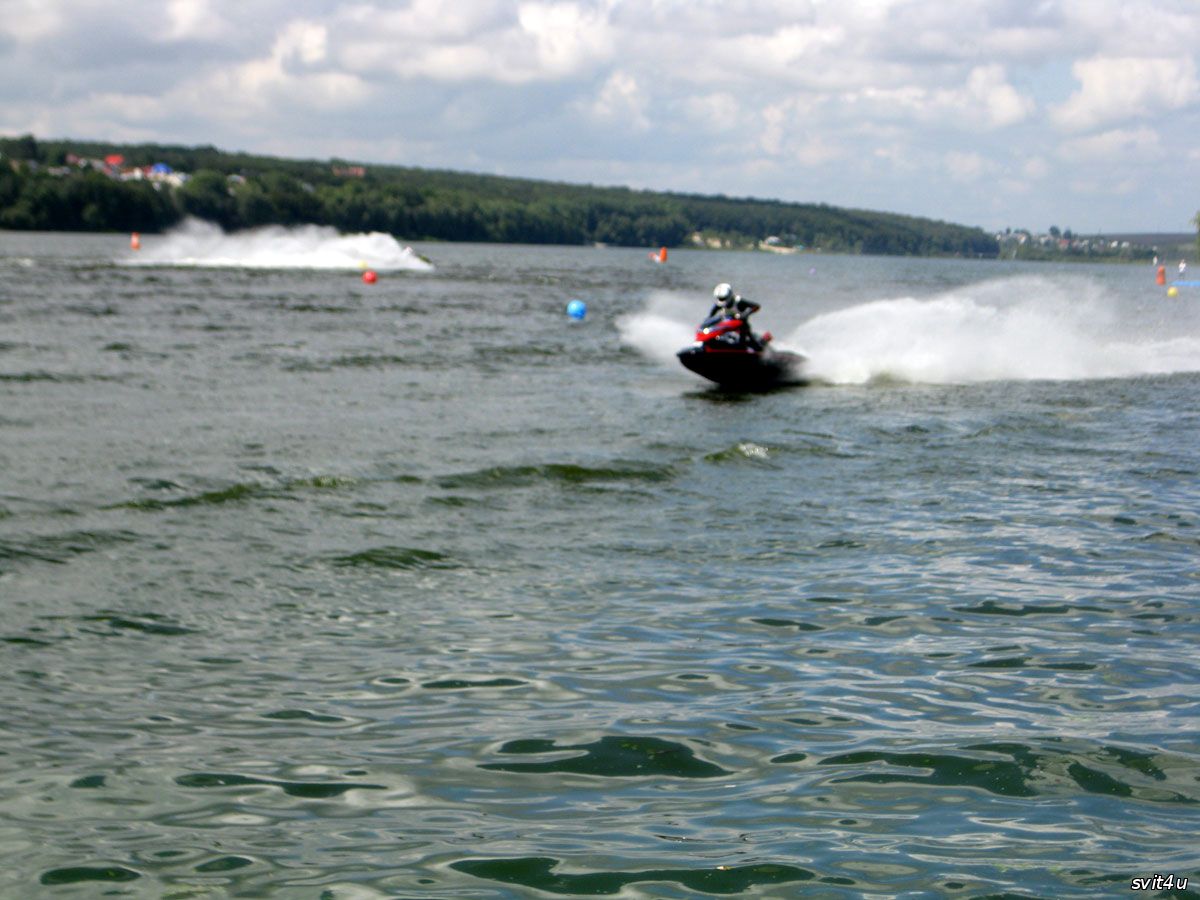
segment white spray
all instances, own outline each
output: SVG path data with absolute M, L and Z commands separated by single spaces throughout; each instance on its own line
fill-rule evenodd
M 189 219 L 160 239 L 149 242 L 122 262 L 137 264 L 253 268 L 355 269 L 368 267 L 378 270 L 427 270 L 433 268 L 409 247 L 402 245 L 389 235 L 377 232 L 341 235 L 333 228 L 309 225 L 291 228 L 271 226 L 227 234 L 215 225 L 195 219 Z
M 933 297 L 881 299 L 817 315 L 775 341 L 778 347 L 804 352 L 809 358 L 807 374 L 829 384 L 860 384 L 883 380 L 923 383 L 967 383 L 996 380 L 1073 380 L 1200 371 L 1200 326 L 1191 315 L 1173 318 L 1170 308 L 1157 307 L 1161 315 L 1149 315 L 1128 298 L 1115 297 L 1085 278 L 1018 277 L 964 286 Z M 696 318 L 695 303 L 667 295 L 652 296 L 647 311 L 618 322 L 623 341 L 655 359 L 674 363 L 674 352 L 691 340 Z

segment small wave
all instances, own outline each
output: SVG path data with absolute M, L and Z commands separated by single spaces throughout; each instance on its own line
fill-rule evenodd
M 800 632 L 812 632 L 825 630 L 820 626 L 809 623 L 791 619 L 764 617 L 756 617 L 748 620 L 750 622 L 768 627 L 785 629 Z
M 153 613 L 132 614 L 103 613 L 81 617 L 80 621 L 93 625 L 97 624 L 106 625 L 110 628 L 109 635 L 114 635 L 129 631 L 158 636 L 180 636 L 194 634 L 196 630 L 183 626 L 174 624 L 161 615 Z
M 1070 615 L 1086 612 L 1104 612 L 1099 607 L 1080 605 L 1045 603 L 1034 603 L 1009 606 L 990 599 L 973 606 L 952 606 L 953 611 L 983 615 L 997 615 L 1015 617 L 1021 617 L 1033 615 Z
M 993 670 L 1040 669 L 1055 671 L 1090 671 L 1098 667 L 1094 664 L 1085 662 L 1068 662 L 1040 661 L 1032 656 L 1015 656 L 1013 657 L 1001 657 L 988 659 L 968 664 L 967 668 Z
M 46 647 L 53 646 L 56 641 L 43 638 L 36 638 L 19 635 L 17 636 L 8 636 L 0 638 L 0 641 L 10 644 L 29 647 Z
M 581 896 L 627 895 L 626 889 L 639 884 L 675 884 L 699 894 L 739 895 L 761 886 L 779 885 L 811 880 L 817 877 L 815 872 L 790 865 L 767 863 L 710 866 L 702 868 L 652 869 L 637 871 L 616 871 L 554 872 L 561 860 L 550 857 L 464 859 L 450 864 L 450 868 L 478 878 L 500 883 L 523 886 L 540 892 Z M 821 878 L 822 882 L 846 886 L 856 884 L 852 879 L 836 876 Z
M 289 796 L 311 799 L 331 799 L 339 797 L 352 790 L 385 790 L 386 786 L 377 784 L 346 782 L 304 782 L 277 780 L 232 774 L 220 773 L 195 773 L 176 777 L 175 782 L 182 787 L 204 789 L 232 787 L 259 786 L 279 789 Z
M 728 448 L 707 454 L 704 459 L 709 462 L 726 462 L 740 460 L 759 462 L 769 461 L 771 454 L 770 448 L 748 441 L 742 441 Z
M 441 477 L 437 482 L 439 486 L 446 489 L 523 487 L 543 482 L 574 485 L 595 482 L 660 482 L 672 480 L 676 474 L 674 467 L 667 465 L 632 463 L 627 465 L 600 467 L 590 467 L 571 464 L 553 464 L 518 466 L 497 466 L 466 473 Z
M 360 479 L 348 476 L 326 475 L 315 475 L 310 477 L 290 480 L 285 483 L 286 489 L 291 490 L 302 489 L 337 490 L 355 487 L 360 483 Z
M 683 744 L 650 736 L 620 736 L 608 735 L 588 744 L 572 744 L 560 745 L 551 740 L 533 739 L 509 741 L 498 749 L 501 754 L 528 755 L 555 754 L 555 758 L 536 762 L 494 763 L 480 764 L 481 769 L 519 773 L 566 773 L 606 777 L 648 777 L 711 778 L 734 774 L 728 770 L 696 757 L 692 749 Z M 562 758 L 563 751 L 581 751 L 573 755 Z
M 285 709 L 261 715 L 263 718 L 282 721 L 302 720 L 322 724 L 333 724 L 347 722 L 345 718 L 338 716 L 318 713 L 302 709 Z
M 289 312 L 329 314 L 334 315 L 343 315 L 356 311 L 348 306 L 336 306 L 328 304 L 306 303 L 289 303 L 283 302 L 278 305 L 279 309 Z
M 222 856 L 194 866 L 194 871 L 205 874 L 216 873 L 223 873 L 250 866 L 254 864 L 254 859 L 238 856 Z
M 119 383 L 130 379 L 127 375 L 88 374 L 53 372 L 41 370 L 26 372 L 0 373 L 0 382 L 15 383 L 42 383 L 77 384 L 94 382 L 109 383 Z
M 313 225 L 294 227 L 271 226 L 230 233 L 223 232 L 217 225 L 196 219 L 190 219 L 120 262 L 129 265 L 164 265 L 196 267 L 266 269 L 374 269 L 380 271 L 430 271 L 434 267 L 410 247 L 399 243 L 390 235 L 377 232 L 342 235 L 330 227 Z
M 503 677 L 482 679 L 472 679 L 464 678 L 444 679 L 426 682 L 421 685 L 424 689 L 435 690 L 471 690 L 504 688 L 528 686 L 529 682 L 518 679 Z
M 358 369 L 379 369 L 407 365 L 411 361 L 401 356 L 390 354 L 351 354 L 330 359 L 326 361 L 292 360 L 282 364 L 285 371 L 302 372 L 322 372 L 345 368 Z
M 1200 801 L 1181 789 L 1192 780 L 1193 765 L 1186 760 L 1113 746 L 1040 746 L 1009 742 L 968 745 L 960 752 L 932 751 L 900 752 L 867 750 L 836 755 L 819 760 L 816 765 L 858 769 L 856 773 L 835 778 L 833 783 L 865 783 L 881 785 L 925 785 L 933 787 L 974 788 L 1005 797 L 1061 796 L 1079 791 L 1151 802 L 1193 805 Z M 1182 790 L 1172 790 L 1172 783 Z
M 292 499 L 297 493 L 310 490 L 340 490 L 356 486 L 360 482 L 356 478 L 332 475 L 315 475 L 307 477 L 283 480 L 277 483 L 249 482 L 240 482 L 202 492 L 164 499 L 152 497 L 127 501 L 111 505 L 106 509 L 127 509 L 149 511 L 220 505 L 258 499 Z M 145 482 L 145 486 L 153 490 L 172 491 L 179 489 L 179 485 L 170 481 L 158 480 Z
M 456 568 L 458 564 L 445 554 L 420 548 L 385 546 L 349 554 L 332 557 L 330 561 L 335 567 L 359 567 L 404 570 L 432 568 L 441 569 Z
M 6 560 L 18 561 L 27 560 L 64 564 L 77 556 L 121 544 L 133 543 L 139 539 L 138 535 L 125 531 L 74 531 L 61 534 L 32 537 L 24 540 L 0 540 L 0 563 Z
M 43 873 L 40 878 L 40 883 L 47 886 L 72 885 L 88 882 L 128 882 L 140 879 L 141 873 L 125 867 L 113 865 L 101 867 L 83 866 L 74 866 L 49 870 Z
M 174 508 L 184 508 L 198 506 L 217 505 L 265 496 L 275 492 L 270 486 L 254 483 L 239 483 L 227 487 L 178 498 L 163 500 L 152 498 L 130 501 L 114 505 L 110 508 L 121 508 L 150 511 Z

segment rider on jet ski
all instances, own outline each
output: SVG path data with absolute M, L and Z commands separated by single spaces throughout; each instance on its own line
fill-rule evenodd
M 748 322 L 749 316 L 761 309 L 760 305 L 735 294 L 730 284 L 722 283 L 716 286 L 714 290 L 715 303 L 709 313 L 710 318 L 720 313 L 727 317 L 740 321 L 741 325 L 738 331 L 743 341 L 750 345 L 761 349 L 761 343 L 757 341 L 753 335 Z

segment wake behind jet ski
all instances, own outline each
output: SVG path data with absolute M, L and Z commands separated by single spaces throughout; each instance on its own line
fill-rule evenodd
M 699 326 L 693 344 L 679 351 L 677 356 L 685 367 L 724 388 L 749 391 L 762 390 L 787 384 L 799 384 L 806 382 L 802 369 L 806 358 L 801 354 L 770 347 L 772 336 L 768 331 L 757 337 L 749 326 L 748 317 L 759 309 L 759 305 L 734 294 L 730 285 L 723 283 L 714 288 L 715 303 L 708 316 Z

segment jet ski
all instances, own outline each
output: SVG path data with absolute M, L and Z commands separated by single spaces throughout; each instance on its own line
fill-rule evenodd
M 757 391 L 785 385 L 807 383 L 802 367 L 807 360 L 803 354 L 772 348 L 770 331 L 757 336 L 749 332 L 742 320 L 729 317 L 721 311 L 705 320 L 698 327 L 693 344 L 678 351 L 677 356 L 686 368 L 726 389 L 745 391 Z

